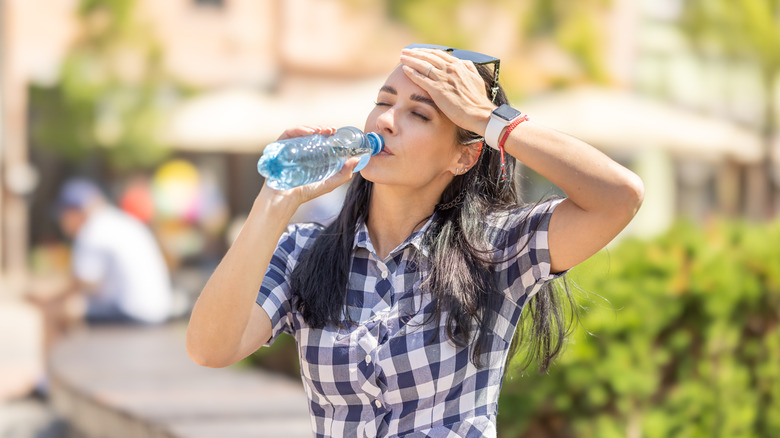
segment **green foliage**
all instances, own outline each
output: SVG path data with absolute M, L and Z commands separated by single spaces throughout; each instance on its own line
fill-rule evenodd
M 300 367 L 295 338 L 287 334 L 281 333 L 270 347 L 261 348 L 244 360 L 243 363 L 273 371 L 287 375 L 294 379 L 300 380 Z
M 458 26 L 458 10 L 469 0 L 396 0 L 387 2 L 389 16 L 407 25 L 411 30 L 417 34 L 421 42 L 445 45 L 466 49 L 470 47 L 469 43 L 470 35 L 468 34 L 481 26 L 475 26 L 469 30 L 463 26 Z
M 578 62 L 587 76 L 597 82 L 607 82 L 609 78 L 605 65 L 603 49 L 605 36 L 603 32 L 602 13 L 611 5 L 611 0 L 581 0 L 576 2 L 569 0 L 531 0 L 526 2 L 528 6 L 520 18 L 525 25 L 523 27 L 531 38 L 548 38 L 554 41 Z
M 46 89 L 34 87 L 31 91 L 31 108 L 32 112 L 31 135 L 34 143 L 76 163 L 96 151 L 106 159 L 110 167 L 116 170 L 152 167 L 168 156 L 169 152 L 160 141 L 166 103 L 179 92 L 174 82 L 163 73 L 160 50 L 150 31 L 135 15 L 136 0 L 81 0 L 78 8 L 80 27 L 84 32 L 64 61 L 56 86 Z
M 732 57 L 751 57 L 760 63 L 764 69 L 776 72 L 780 67 L 780 0 L 746 0 L 739 2 L 728 0 L 691 0 L 686 2 L 683 18 L 683 29 L 702 47 L 711 51 L 720 51 Z
M 64 96 L 62 87 L 46 88 L 32 86 L 29 91 L 30 105 L 31 109 L 29 118 L 30 134 L 33 143 L 53 151 L 69 162 L 79 162 L 92 149 L 93 143 L 92 133 L 90 129 L 94 122 L 94 112 L 92 106 L 87 102 L 71 102 Z
M 679 223 L 663 236 L 651 242 L 629 240 L 592 258 L 569 274 L 589 299 L 582 300 L 581 323 L 559 361 L 544 375 L 521 375 L 515 363 L 509 366 L 502 392 L 499 411 L 500 436 L 556 436 L 729 437 L 780 436 L 780 279 L 780 224 L 714 223 L 702 229 L 688 223 Z
M 504 36 L 524 44 L 541 39 L 553 41 L 579 64 L 585 77 L 596 82 L 607 82 L 609 78 L 605 67 L 603 50 L 605 37 L 602 24 L 603 14 L 612 0 L 526 0 L 522 2 L 503 0 L 480 1 L 474 0 L 395 0 L 387 3 L 389 16 L 405 24 L 420 38 L 420 42 L 428 42 L 473 50 L 473 40 L 479 40 L 485 28 L 492 24 L 476 22 L 473 16 L 463 12 L 467 7 L 476 5 L 485 8 L 494 8 L 514 17 L 520 25 L 515 35 Z

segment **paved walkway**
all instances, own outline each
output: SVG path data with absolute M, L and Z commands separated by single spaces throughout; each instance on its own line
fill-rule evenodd
M 53 410 L 45 401 L 33 396 L 3 401 L 0 405 L 0 438 L 67 438 L 67 425 Z
M 309 420 L 306 397 L 300 383 L 283 376 L 254 369 L 244 370 L 235 368 L 211 369 L 197 366 L 187 357 L 184 345 L 184 324 L 147 328 L 110 326 L 85 329 L 71 335 L 54 348 L 51 358 L 50 396 L 52 404 L 78 434 L 86 438 L 97 437 L 128 438 L 150 437 L 171 438 L 283 436 L 289 438 L 312 436 Z
M 13 299 L 13 286 L 0 277 L 0 438 L 66 438 L 66 425 L 44 400 L 30 395 L 43 375 L 44 361 L 42 347 L 43 337 L 41 316 L 37 310 L 20 299 Z

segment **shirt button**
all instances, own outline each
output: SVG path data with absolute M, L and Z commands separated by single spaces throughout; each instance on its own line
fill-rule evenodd
M 365 358 L 365 362 L 368 364 L 370 364 L 372 360 L 370 355 L 367 355 Z
M 388 272 L 386 271 L 382 271 L 381 276 L 383 279 L 387 279 L 388 276 Z
M 377 408 L 381 408 L 382 406 L 381 402 L 379 400 L 375 400 L 375 405 Z

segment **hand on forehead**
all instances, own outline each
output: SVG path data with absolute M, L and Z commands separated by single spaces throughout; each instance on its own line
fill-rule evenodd
M 403 71 L 409 79 L 429 94 L 439 109 L 452 121 L 457 125 L 470 131 L 479 133 L 484 130 L 484 114 L 491 112 L 495 107 L 486 93 L 486 84 L 472 61 L 464 61 L 442 50 L 434 49 L 403 49 L 400 58 Z

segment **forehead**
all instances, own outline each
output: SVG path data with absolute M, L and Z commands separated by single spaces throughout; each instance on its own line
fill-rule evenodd
M 429 94 L 423 89 L 409 79 L 409 77 L 403 72 L 401 64 L 393 70 L 385 81 L 384 85 L 392 88 L 397 91 L 398 94 L 406 95 L 410 95 L 414 94 L 430 98 Z

